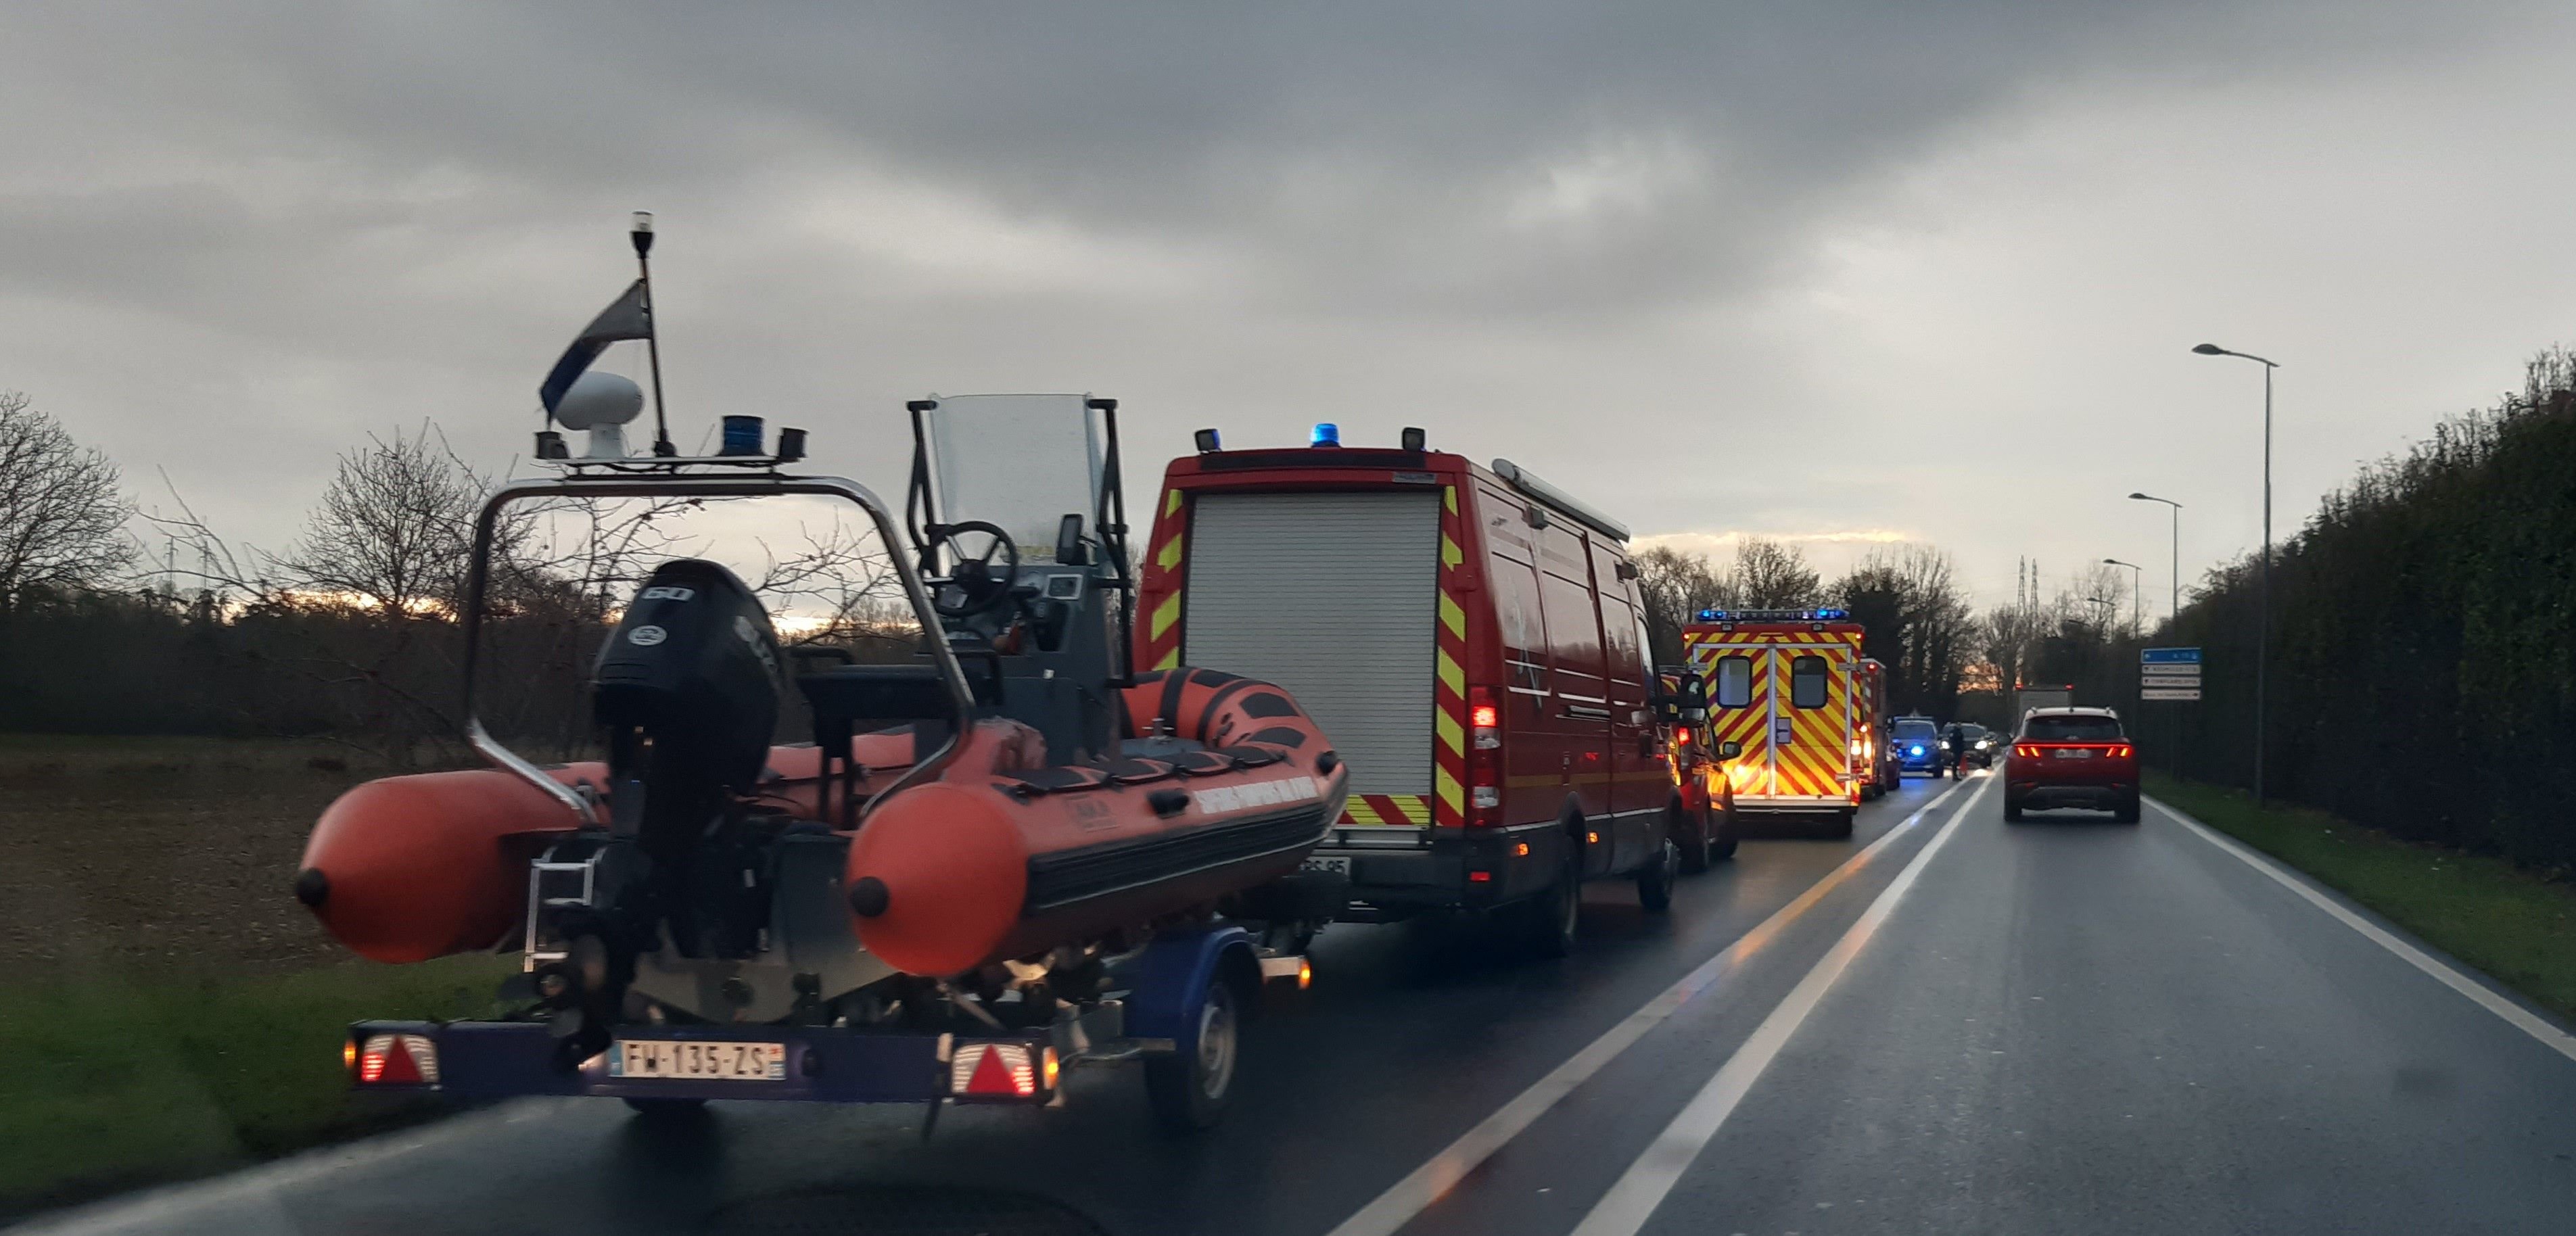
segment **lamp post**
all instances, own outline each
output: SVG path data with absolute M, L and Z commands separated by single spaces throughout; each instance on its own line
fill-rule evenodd
M 2133 627 L 2142 627 L 2142 612 L 2143 568 L 2135 564 L 2112 558 L 2105 558 L 2103 564 L 2125 567 L 2137 572 L 2133 589 Z
M 2171 508 L 2172 537 L 2171 596 L 2169 617 L 2178 619 L 2179 605 L 2179 579 L 2178 530 L 2180 503 L 2140 492 L 2132 492 L 2129 499 L 2163 503 Z
M 2243 358 L 2261 364 L 2264 373 L 2263 538 L 2258 607 L 2257 693 L 2254 741 L 2254 795 L 2259 807 L 2265 800 L 2265 748 L 2268 648 L 2269 584 L 2271 563 L 2272 467 L 2272 373 L 2279 365 L 2265 358 L 2205 343 L 2193 347 L 2194 354 Z

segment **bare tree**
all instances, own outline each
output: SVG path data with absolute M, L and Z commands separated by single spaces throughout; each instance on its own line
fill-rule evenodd
M 1654 547 L 1632 557 L 1639 571 L 1639 585 L 1657 665 L 1678 663 L 1682 656 L 1680 631 L 1698 611 L 1730 603 L 1728 586 L 1707 557 L 1666 547 Z
M 122 529 L 133 508 L 120 492 L 118 468 L 101 452 L 77 446 L 70 434 L 20 392 L 0 392 L 0 614 L 10 611 L 30 591 L 90 588 L 108 581 L 134 559 L 135 545 Z
M 1726 582 L 1736 604 L 1751 608 L 1790 608 L 1817 604 L 1825 594 L 1821 578 L 1796 547 L 1764 537 L 1747 537 L 1738 544 L 1735 562 Z
M 477 510 L 490 482 L 456 457 L 435 429 L 425 425 L 415 437 L 397 431 L 390 441 L 371 435 L 367 445 L 342 454 L 335 474 L 296 544 L 273 564 L 288 586 L 312 599 L 358 604 L 397 624 L 416 616 L 454 613 L 462 592 Z

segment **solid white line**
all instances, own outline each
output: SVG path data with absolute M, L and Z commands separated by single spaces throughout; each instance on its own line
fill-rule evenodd
M 2437 981 L 2464 996 L 2562 1056 L 2576 1061 L 2576 1037 L 2502 996 L 2465 973 L 2373 923 L 2289 873 L 2276 862 L 2162 802 L 2149 799 L 2155 807 L 2196 835 L 2234 856 Z
M 1967 803 L 1953 814 L 1840 939 L 1759 1026 L 1587 1214 L 1573 1236 L 1634 1236 L 1645 1224 L 1774 1059 L 1877 930 L 1930 861 L 1973 810 L 1995 778 L 1989 773 Z
M 1713 956 L 1494 1112 L 1335 1228 L 1328 1236 L 1389 1236 L 1421 1212 L 1564 1097 L 1688 1001 L 1778 935 L 1837 886 L 1858 872 L 1879 852 L 1962 788 L 1954 784 L 1810 887 L 1721 952 Z

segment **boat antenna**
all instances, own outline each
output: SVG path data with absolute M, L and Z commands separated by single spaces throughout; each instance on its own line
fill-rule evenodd
M 654 241 L 653 215 L 649 212 L 636 210 L 633 214 L 630 238 L 639 263 L 639 277 L 648 329 L 646 339 L 656 421 L 656 436 L 652 451 L 656 457 L 673 457 L 677 452 L 668 436 L 666 410 L 658 350 L 658 324 L 653 317 L 653 297 L 650 279 L 649 254 Z

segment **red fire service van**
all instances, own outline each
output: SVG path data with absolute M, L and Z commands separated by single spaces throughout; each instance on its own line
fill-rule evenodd
M 1383 922 L 1433 910 L 1512 910 L 1542 951 L 1561 954 L 1576 933 L 1578 885 L 1587 878 L 1632 877 L 1648 910 L 1668 908 L 1684 811 L 1655 714 L 1644 621 L 1624 526 L 1503 459 L 1487 470 L 1455 454 L 1427 451 L 1420 429 L 1404 429 L 1401 448 L 1342 447 L 1334 426 L 1318 425 L 1310 448 L 1221 450 L 1215 430 L 1198 432 L 1199 452 L 1169 464 L 1141 579 L 1136 666 L 1215 665 L 1289 689 L 1351 768 L 1348 809 L 1308 866 L 1348 875 L 1351 919 Z

